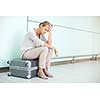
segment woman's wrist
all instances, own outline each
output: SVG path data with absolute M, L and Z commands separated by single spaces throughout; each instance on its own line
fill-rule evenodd
M 45 46 L 51 49 L 55 49 L 54 48 L 53 46 L 48 44 L 49 43 L 45 43 Z

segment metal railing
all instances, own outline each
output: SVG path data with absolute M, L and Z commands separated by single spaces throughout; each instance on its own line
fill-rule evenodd
M 100 54 L 88 54 L 86 55 L 78 55 L 70 56 L 58 57 L 53 57 L 52 60 L 57 59 L 66 59 L 71 58 L 71 63 L 74 63 L 76 59 L 76 58 L 83 57 L 90 57 L 90 60 L 97 60 L 99 58 Z

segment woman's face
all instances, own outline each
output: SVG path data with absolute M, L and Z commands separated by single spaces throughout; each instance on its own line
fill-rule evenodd
M 50 27 L 51 26 L 47 25 L 43 27 L 41 26 L 40 28 L 41 34 L 44 34 L 48 32 Z

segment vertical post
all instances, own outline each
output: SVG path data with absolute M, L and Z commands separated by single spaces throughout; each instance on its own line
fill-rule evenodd
M 94 60 L 97 60 L 97 55 L 96 53 Z
M 94 55 L 92 55 L 91 60 L 94 60 Z
M 91 61 L 92 60 L 97 60 L 97 53 L 96 55 L 92 55 Z
M 75 57 L 74 55 L 71 61 L 72 64 L 75 63 Z
M 27 33 L 28 31 L 28 24 L 29 16 L 27 16 Z

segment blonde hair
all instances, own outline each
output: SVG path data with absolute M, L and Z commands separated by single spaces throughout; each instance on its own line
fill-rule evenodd
M 43 21 L 45 22 L 42 22 L 39 24 L 39 28 L 40 26 L 45 27 L 46 25 L 50 25 L 48 26 L 53 27 L 53 25 L 48 21 Z

